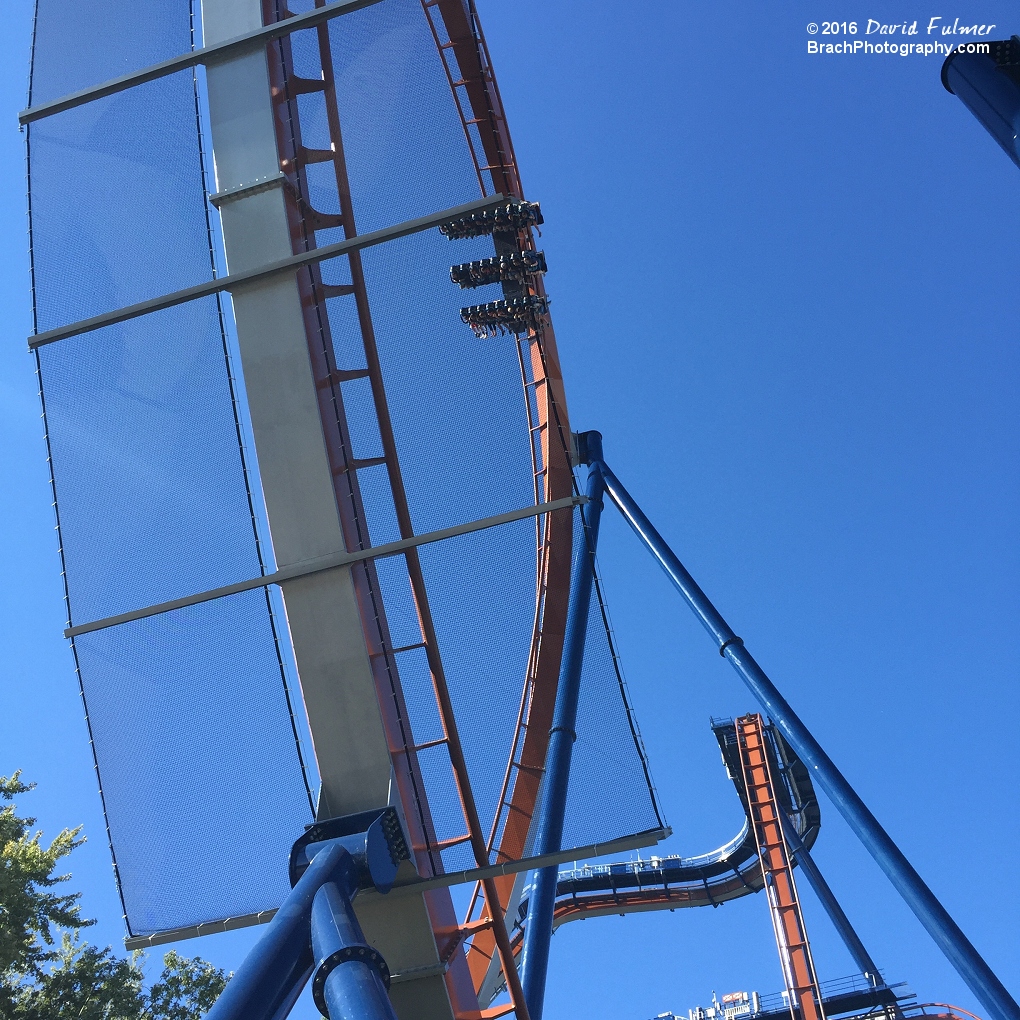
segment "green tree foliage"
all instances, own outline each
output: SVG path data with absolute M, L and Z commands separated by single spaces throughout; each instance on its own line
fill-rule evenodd
M 85 841 L 80 829 L 64 830 L 44 848 L 41 833 L 33 830 L 36 819 L 17 816 L 13 797 L 31 791 L 17 772 L 9 778 L 0 777 L 0 800 L 9 802 L 0 810 L 0 1020 L 197 1020 L 208 1011 L 226 984 L 229 975 L 198 958 L 188 959 L 171 950 L 164 957 L 164 967 L 158 979 L 146 991 L 140 953 L 126 959 L 115 956 L 109 946 L 101 950 L 82 941 L 81 930 L 95 923 L 80 916 L 79 894 L 52 891 L 71 876 L 54 874 L 59 862 Z
M 72 1020 L 140 1020 L 145 1016 L 145 996 L 142 990 L 142 974 L 136 959 L 117 959 L 108 948 L 100 950 L 90 945 L 82 945 L 70 936 L 65 936 L 53 967 L 40 979 L 15 985 L 8 1007 L 10 1020 Z
M 143 1016 L 148 1020 L 192 1020 L 205 1014 L 211 1007 L 223 989 L 228 978 L 223 971 L 200 959 L 182 957 L 172 950 L 164 955 L 164 969 L 161 976 L 150 988 Z
M 64 829 L 47 848 L 42 845 L 40 832 L 31 832 L 37 819 L 17 817 L 13 803 L 7 803 L 0 811 L 0 974 L 6 975 L 11 969 L 35 979 L 41 977 L 43 965 L 55 959 L 54 928 L 74 932 L 95 922 L 81 918 L 77 894 L 60 895 L 49 890 L 68 880 L 70 875 L 53 875 L 58 862 L 84 841 L 79 828 L 72 831 Z M 20 771 L 9 778 L 0 776 L 0 800 L 11 802 L 16 795 L 28 792 L 33 787 L 20 782 Z

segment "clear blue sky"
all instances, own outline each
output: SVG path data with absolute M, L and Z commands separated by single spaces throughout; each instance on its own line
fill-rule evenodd
M 548 278 L 574 428 L 602 430 L 610 463 L 1014 995 L 1020 993 L 1020 901 L 1014 871 L 1020 828 L 1017 752 L 1018 541 L 1017 310 L 1020 305 L 1020 173 L 939 80 L 940 56 L 808 55 L 808 22 L 857 20 L 861 40 L 869 20 L 917 22 L 920 40 L 932 16 L 997 25 L 993 39 L 1020 31 L 1020 18 L 1007 2 L 836 4 L 572 4 L 478 0 L 529 194 L 544 205 Z M 0 503 L 8 562 L 0 629 L 4 713 L 0 714 L 0 774 L 19 767 L 40 784 L 29 805 L 47 833 L 83 822 L 91 838 L 72 866 L 98 941 L 118 944 L 123 934 L 71 658 L 61 634 L 64 614 L 35 380 L 24 342 L 30 326 L 22 140 L 15 119 L 24 102 L 30 21 L 28 0 L 7 4 L 0 77 L 0 216 L 4 341 L 0 346 Z M 707 717 L 754 709 L 750 697 L 613 513 L 606 514 L 600 556 L 616 632 L 665 811 L 676 832 L 666 850 L 694 854 L 722 844 L 740 825 L 739 806 L 721 767 Z M 643 1019 L 736 989 L 776 991 L 782 982 L 763 898 L 753 896 L 721 908 L 608 918 L 568 925 L 555 936 L 547 1018 Z M 921 996 L 983 1012 L 825 800 L 816 857 L 889 980 L 908 980 Z M 849 975 L 854 967 L 807 891 L 806 915 L 822 977 Z M 180 948 L 235 967 L 251 934 L 199 939 Z

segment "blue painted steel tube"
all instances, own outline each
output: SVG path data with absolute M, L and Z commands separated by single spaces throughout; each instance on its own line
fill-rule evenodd
M 942 68 L 942 81 L 947 90 L 958 96 L 1017 166 L 1020 166 L 1020 85 L 1011 75 L 1004 73 L 1020 54 L 1020 38 L 1014 36 L 1011 40 L 991 41 L 991 52 L 983 54 L 968 54 L 957 50 L 948 56 Z
M 284 901 L 260 940 L 250 951 L 207 1015 L 205 1020 L 270 1020 L 281 1015 L 288 1000 L 293 1000 L 294 985 L 307 979 L 312 963 L 309 929 L 309 920 L 314 898 L 320 887 L 341 873 L 350 856 L 342 847 L 333 844 L 317 855 Z
M 784 815 L 781 819 L 784 836 L 793 857 L 810 884 L 863 976 L 876 988 L 883 983 L 879 971 L 832 891 L 797 832 L 795 825 Z
M 1019 1006 L 918 874 L 744 646 L 604 461 L 601 466 L 606 491 L 641 540 L 645 543 L 692 610 L 718 644 L 721 655 L 726 656 L 755 697 L 809 769 L 813 780 L 823 789 L 993 1020 L 1020 1020 Z
M 316 971 L 313 987 L 313 995 L 320 1012 L 329 1016 L 330 1020 L 397 1020 L 387 993 L 388 971 L 378 951 L 367 944 L 351 903 L 356 883 L 328 882 L 316 892 L 311 910 L 311 939 Z
M 587 443 L 589 469 L 587 487 L 588 502 L 580 509 L 586 533 L 574 548 L 565 636 L 552 725 L 546 756 L 539 817 L 532 852 L 535 856 L 560 850 L 566 803 L 582 668 L 594 573 L 593 557 L 597 542 L 603 498 L 601 434 L 589 431 L 583 438 Z M 520 958 L 521 982 L 531 1020 L 542 1020 L 558 871 L 556 865 L 537 871 L 534 876 Z

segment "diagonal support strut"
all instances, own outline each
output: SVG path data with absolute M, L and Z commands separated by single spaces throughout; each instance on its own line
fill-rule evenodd
M 1020 1007 L 939 901 L 746 648 L 603 459 L 599 464 L 609 497 L 670 578 L 680 594 L 717 643 L 721 656 L 726 657 L 766 712 L 810 770 L 812 779 L 817 781 L 954 968 L 994 1020 L 1020 1020 Z

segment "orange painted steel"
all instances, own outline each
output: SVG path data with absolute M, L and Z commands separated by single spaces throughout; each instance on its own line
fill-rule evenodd
M 935 1020 L 962 1020 L 966 1017 L 970 1020 L 983 1020 L 981 1018 L 969 1011 L 957 1006 L 943 1003 L 924 1003 L 911 1005 L 903 1008 L 904 1014 L 910 1018 L 924 1016 L 931 1017 Z M 928 1013 L 929 1008 L 947 1011 L 946 1012 Z
M 538 563 L 534 633 L 515 730 L 501 792 L 500 807 L 488 837 L 488 853 L 495 864 L 524 857 L 545 762 L 565 631 L 574 521 L 569 514 L 547 515 L 536 522 Z M 500 95 L 474 3 L 461 0 L 422 0 L 457 106 L 481 188 L 508 195 L 525 197 Z M 570 432 L 561 372 L 552 325 L 549 321 L 517 340 L 531 437 L 536 503 L 560 498 L 573 492 Z M 470 941 L 468 960 L 475 988 L 480 989 L 494 955 L 496 929 L 486 928 Z M 514 875 L 492 880 L 501 913 L 507 909 L 514 885 Z M 465 920 L 492 918 L 490 908 L 477 886 Z M 528 230 L 518 233 L 518 246 L 523 250 L 535 250 L 533 233 Z M 539 275 L 529 282 L 528 293 L 545 296 L 543 280 Z
M 404 554 L 422 640 L 431 673 L 446 746 L 467 832 L 455 841 L 470 842 L 477 865 L 523 857 L 544 760 L 563 640 L 571 553 L 572 515 L 548 514 L 536 519 L 538 541 L 535 627 L 516 730 L 501 798 L 501 812 L 486 840 L 481 826 L 454 717 L 416 549 Z M 386 467 L 401 538 L 413 534 L 382 378 L 360 255 L 350 255 L 351 285 L 324 285 L 317 265 L 298 274 L 322 421 L 345 539 L 350 550 L 364 548 L 369 539 L 357 471 L 377 462 Z M 268 47 L 281 166 L 290 184 L 285 190 L 295 252 L 315 247 L 315 231 L 339 226 L 348 237 L 356 233 L 333 77 L 328 25 L 317 27 L 322 79 L 303 79 L 294 73 L 288 37 Z M 353 569 L 355 584 L 397 781 L 405 806 L 418 871 L 442 873 L 441 851 L 450 841 L 437 841 L 404 701 L 374 565 L 369 560 Z M 528 1020 L 503 916 L 514 880 L 510 877 L 478 883 L 472 903 L 481 913 L 474 925 L 458 925 L 447 890 L 425 893 L 440 958 L 451 961 L 445 979 L 455 1012 L 461 1018 L 499 1016 L 503 1011 L 478 1010 L 476 992 L 491 957 L 497 954 L 520 1020 Z M 473 8 L 468 16 L 460 1 L 438 5 L 451 39 L 438 43 L 449 75 L 451 50 L 468 81 L 450 80 L 463 119 L 459 86 L 465 86 L 479 115 L 471 119 L 486 154 L 483 168 L 467 124 L 465 129 L 483 193 L 484 172 L 490 174 L 495 192 L 523 196 L 502 108 Z M 551 325 L 517 339 L 533 459 L 536 503 L 571 494 L 570 434 Z M 384 454 L 370 465 L 354 459 L 340 384 L 356 377 L 369 380 Z M 354 300 L 367 367 L 352 368 L 336 365 L 325 301 L 343 295 Z M 332 148 L 314 151 L 302 145 L 296 97 L 309 92 L 323 92 Z M 309 205 L 305 166 L 318 162 L 333 162 L 341 213 L 322 213 Z M 473 957 L 486 960 L 468 969 L 459 950 L 467 926 L 473 935 Z M 282 0 L 263 0 L 266 23 L 290 16 Z M 521 248 L 535 249 L 530 230 L 517 237 Z M 544 293 L 538 277 L 532 292 Z
M 769 899 L 770 910 L 793 1019 L 802 1020 L 825 1020 L 823 1003 L 795 883 L 791 856 L 783 834 L 779 803 L 776 796 L 763 721 L 759 714 L 738 717 L 735 724 L 751 821 L 756 835 L 764 883 Z
M 402 539 L 414 535 L 384 388 L 360 255 L 354 252 L 349 258 L 352 284 L 337 289 L 323 285 L 318 265 L 298 275 L 324 430 L 346 542 L 351 550 L 365 547 L 368 536 L 357 471 L 365 466 L 353 459 L 340 382 L 357 374 L 369 380 L 396 517 Z M 348 237 L 357 234 L 335 92 L 328 25 L 317 28 L 322 82 L 295 76 L 288 37 L 270 47 L 270 67 L 282 167 L 291 186 L 285 190 L 295 251 L 315 247 L 314 230 L 340 226 Z M 447 843 L 437 842 L 398 675 L 374 566 L 367 562 L 354 570 L 356 588 L 396 777 L 404 804 L 415 809 L 406 811 L 417 867 L 438 875 L 443 869 L 440 852 Z M 412 548 L 404 556 L 443 730 L 443 736 L 467 832 L 461 840 L 471 843 L 477 865 L 488 865 L 488 849 L 474 799 L 436 637 L 417 550 Z M 466 1017 L 478 1014 L 477 1001 L 463 954 L 458 952 L 458 928 L 449 892 L 437 890 L 424 894 L 440 957 L 450 962 L 444 976 L 455 1014 Z M 325 299 L 336 295 L 354 298 L 365 358 L 366 369 L 347 370 L 335 364 Z M 308 150 L 301 142 L 296 96 L 310 90 L 324 93 L 331 145 L 330 150 Z M 509 977 L 510 995 L 519 1020 L 528 1019 L 495 886 L 483 882 L 485 902 L 494 919 L 490 931 Z M 333 162 L 341 213 L 324 215 L 308 206 L 305 167 L 309 162 Z M 266 0 L 266 21 L 288 17 L 282 4 Z

